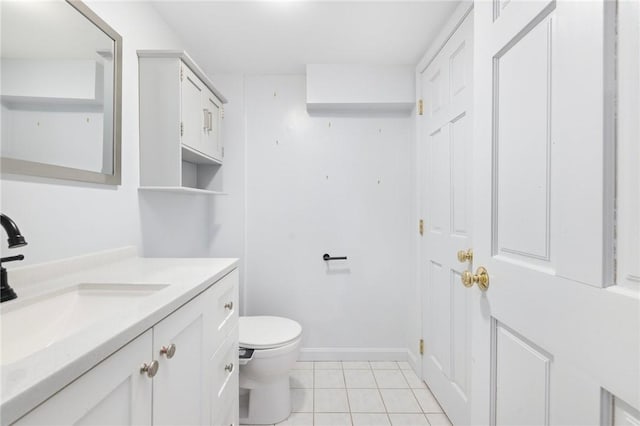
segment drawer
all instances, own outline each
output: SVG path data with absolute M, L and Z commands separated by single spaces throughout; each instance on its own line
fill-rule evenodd
M 238 330 L 236 326 L 231 332 L 227 339 L 221 346 L 212 359 L 210 363 L 211 373 L 210 379 L 212 404 L 211 413 L 211 417 L 213 425 L 218 425 L 220 420 L 228 415 L 228 407 L 237 407 L 239 395 L 239 382 L 238 375 L 239 371 L 238 358 Z
M 212 302 L 212 316 L 211 323 L 213 327 L 213 345 L 214 351 L 222 343 L 236 325 L 238 321 L 238 280 L 239 274 L 237 268 L 212 286 L 213 293 Z

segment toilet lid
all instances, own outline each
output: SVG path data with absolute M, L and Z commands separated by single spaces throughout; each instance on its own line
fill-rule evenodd
M 302 329 L 299 323 L 290 319 L 272 316 L 248 316 L 239 318 L 239 346 L 251 349 L 267 349 L 281 347 L 296 340 L 301 335 Z

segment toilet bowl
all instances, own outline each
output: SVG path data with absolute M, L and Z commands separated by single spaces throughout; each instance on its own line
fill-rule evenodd
M 241 360 L 239 375 L 240 397 L 240 424 L 274 424 L 286 419 L 291 414 L 291 401 L 289 379 L 289 372 L 297 360 L 301 339 L 302 328 L 298 322 L 286 318 L 267 316 L 239 317 L 239 347 L 253 350 L 253 356 L 248 360 Z

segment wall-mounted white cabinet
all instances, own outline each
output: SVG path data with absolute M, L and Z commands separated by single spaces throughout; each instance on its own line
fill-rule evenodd
M 236 269 L 94 367 L 17 421 L 14 425 L 45 425 L 96 424 L 123 425 L 238 425 L 238 312 L 238 273 Z M 152 372 L 142 370 L 143 365 L 151 367 Z
M 223 142 L 220 137 L 220 129 L 223 116 L 223 105 L 227 101 L 189 56 L 184 51 L 145 51 L 138 51 L 139 63 L 140 142 L 140 185 L 144 189 L 203 192 L 215 193 L 222 190 L 219 176 L 224 154 Z

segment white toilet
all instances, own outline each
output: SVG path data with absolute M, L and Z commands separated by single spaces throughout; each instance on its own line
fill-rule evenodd
M 241 360 L 239 375 L 240 397 L 240 423 L 253 425 L 277 423 L 287 418 L 291 412 L 291 402 L 289 378 L 289 372 L 297 360 L 301 339 L 302 327 L 295 321 L 286 318 L 269 316 L 248 316 L 239 318 L 239 348 L 254 349 L 253 354 L 250 360 Z

